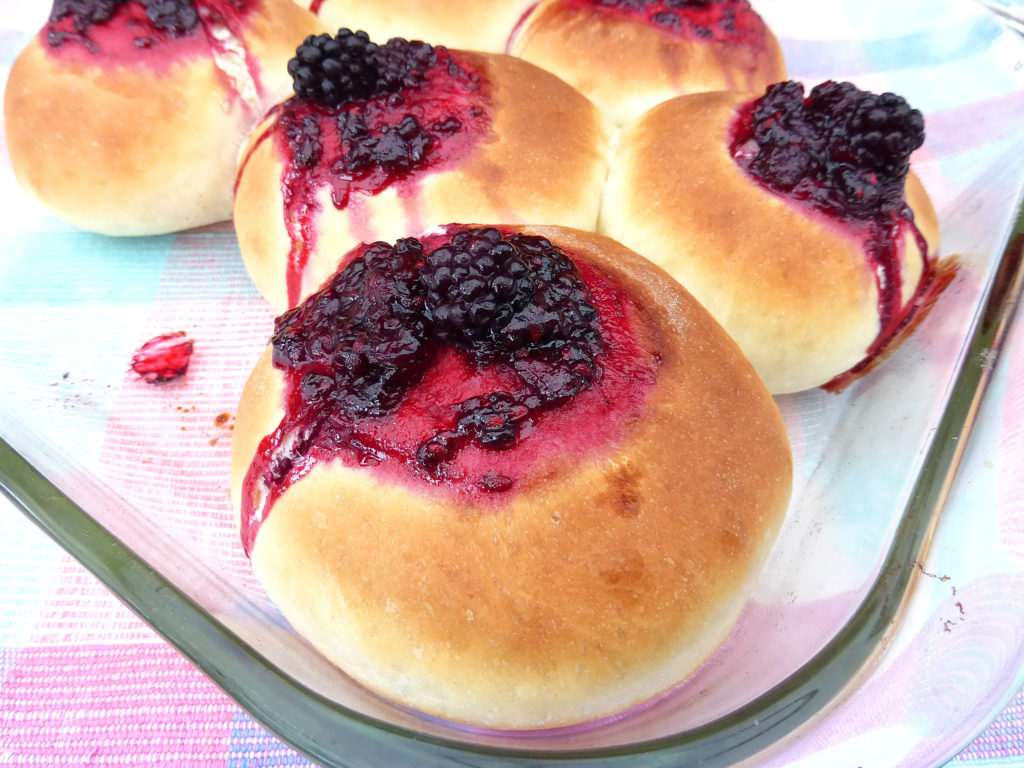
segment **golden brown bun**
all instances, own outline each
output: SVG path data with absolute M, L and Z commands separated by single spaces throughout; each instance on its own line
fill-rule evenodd
M 153 67 L 142 65 L 123 66 L 98 55 L 54 55 L 42 36 L 36 36 L 15 61 L 5 91 L 5 125 L 12 168 L 21 186 L 56 216 L 85 229 L 111 235 L 161 234 L 230 219 L 238 150 L 266 108 L 291 90 L 286 64 L 305 35 L 323 30 L 317 18 L 290 0 L 264 0 L 262 8 L 248 16 L 242 42 L 255 68 L 245 67 L 243 55 L 220 57 L 220 69 L 210 50 Z
M 510 35 L 519 21 L 536 0 L 373 0 L 324 0 L 317 13 L 332 32 L 340 28 L 366 31 L 372 40 L 382 43 L 393 37 L 424 41 L 432 45 L 442 45 L 453 48 L 499 53 L 504 53 Z
M 322 462 L 279 497 L 257 534 L 251 564 L 269 594 L 295 628 L 350 675 L 381 695 L 449 720 L 502 729 L 543 728 L 585 721 L 627 709 L 683 681 L 724 639 L 739 614 L 782 522 L 790 493 L 792 456 L 776 405 L 736 346 L 695 300 L 664 272 L 615 242 L 598 235 L 554 227 L 527 226 L 523 231 L 544 236 L 611 277 L 630 295 L 647 349 L 660 351 L 663 362 L 638 418 L 623 427 L 620 438 L 580 455 L 557 455 L 539 465 L 529 481 L 496 508 L 438 499 L 437 494 L 382 482 L 372 469 Z M 237 414 L 232 459 L 234 505 L 239 509 L 241 481 L 261 439 L 282 420 L 282 373 L 271 365 L 267 351 L 248 380 Z
M 660 102 L 682 94 L 723 90 L 760 92 L 770 84 L 787 79 L 782 51 L 774 35 L 766 26 L 764 48 L 693 40 L 661 30 L 643 21 L 596 10 L 579 10 L 560 0 L 544 0 L 529 15 L 511 43 L 510 52 L 553 72 L 585 94 L 617 124 L 624 124 Z
M 393 241 L 451 221 L 497 220 L 512 223 L 534 220 L 591 230 L 595 229 L 602 186 L 606 176 L 608 143 L 612 129 L 600 112 L 584 97 L 556 77 L 528 63 L 507 55 L 464 53 L 466 59 L 480 68 L 492 86 L 491 139 L 478 144 L 458 166 L 414 174 L 413 184 L 396 184 L 373 196 L 359 195 L 358 206 L 339 209 L 332 203 L 330 187 L 321 188 L 312 226 L 316 239 L 307 268 L 303 271 L 301 297 L 308 295 L 336 270 L 338 259 L 361 241 Z M 286 279 L 292 243 L 286 226 L 281 178 L 285 168 L 273 139 L 263 139 L 264 132 L 280 129 L 273 116 L 254 130 L 238 180 L 234 216 L 242 257 L 256 286 L 276 310 L 289 307 Z
M 719 93 L 680 97 L 657 106 L 621 132 L 608 179 L 598 231 L 618 239 L 664 268 L 697 297 L 738 343 L 773 393 L 792 392 L 823 385 L 860 362 L 880 331 L 877 283 L 860 244 L 823 219 L 808 217 L 758 185 L 735 164 L 728 151 L 727 126 L 737 107 L 752 95 Z M 912 174 L 906 185 L 906 198 L 932 253 L 938 246 L 938 227 L 933 207 L 919 181 Z M 924 255 L 910 236 L 901 252 L 904 301 L 913 293 L 923 269 Z

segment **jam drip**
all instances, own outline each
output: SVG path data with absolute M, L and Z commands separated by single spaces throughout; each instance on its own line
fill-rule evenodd
M 58 49 L 69 43 L 77 43 L 94 54 L 104 47 L 95 40 L 100 32 L 106 33 L 117 27 L 129 38 L 134 48 L 144 50 L 174 39 L 190 37 L 205 24 L 224 24 L 248 12 L 246 0 L 55 0 L 48 22 L 44 29 L 46 42 L 51 49 Z
M 308 37 L 289 64 L 297 94 L 278 107 L 272 132 L 285 166 L 282 181 L 286 225 L 291 241 L 287 278 L 288 300 L 291 305 L 301 298 L 303 274 L 316 240 L 315 218 L 319 210 L 318 191 L 329 187 L 333 206 L 341 210 L 358 203 L 358 195 L 374 195 L 395 184 L 411 182 L 417 172 L 442 167 L 460 160 L 485 136 L 489 126 L 486 90 L 480 76 L 456 55 L 442 48 L 396 38 L 381 47 L 369 41 L 365 33 L 343 29 L 335 36 Z
M 694 40 L 763 47 L 767 30 L 762 20 L 753 10 L 747 0 L 562 0 L 567 6 L 638 18 L 664 31 Z
M 770 86 L 763 96 L 741 107 L 731 127 L 730 150 L 737 164 L 769 190 L 797 204 L 807 206 L 838 222 L 863 244 L 878 286 L 880 333 L 853 372 L 865 369 L 896 338 L 929 295 L 936 267 L 903 195 L 912 152 L 924 143 L 924 122 L 920 111 L 911 108 L 902 97 L 889 93 L 878 95 L 863 91 L 851 84 L 828 81 L 813 88 L 805 99 L 802 84 L 791 81 Z M 909 301 L 903 302 L 900 253 L 908 234 L 919 248 L 925 261 L 920 281 Z
M 599 396 L 624 408 L 636 408 L 637 393 L 653 380 L 650 368 L 635 362 L 636 349 L 609 350 L 602 328 L 629 342 L 622 296 L 602 282 L 598 299 L 616 311 L 620 321 L 602 325 L 588 284 L 572 259 L 547 239 L 486 227 L 438 236 L 425 242 L 413 238 L 361 246 L 329 283 L 299 306 L 278 317 L 273 338 L 273 365 L 285 373 L 285 416 L 276 430 L 263 439 L 243 485 L 243 542 L 248 550 L 273 501 L 319 461 L 338 458 L 354 464 L 398 466 L 406 479 L 488 495 L 510 490 L 517 480 L 507 465 L 497 472 L 487 456 L 523 444 L 547 415 L 602 386 L 608 362 L 611 389 Z M 465 451 L 483 455 L 483 462 L 461 461 Z M 477 387 L 470 397 L 461 397 L 467 386 Z

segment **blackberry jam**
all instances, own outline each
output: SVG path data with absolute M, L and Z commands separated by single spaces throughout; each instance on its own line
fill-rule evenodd
M 594 11 L 641 20 L 665 32 L 692 40 L 743 45 L 761 48 L 765 43 L 766 29 L 762 20 L 753 10 L 747 0 L 562 0 L 566 7 L 579 10 Z
M 361 196 L 371 196 L 393 186 L 411 182 L 417 173 L 456 163 L 489 133 L 487 84 L 468 62 L 446 49 L 396 38 L 381 46 L 371 42 L 365 33 L 342 29 L 335 35 L 311 36 L 299 47 L 289 66 L 296 94 L 276 108 L 271 127 L 250 147 L 248 156 L 271 135 L 283 164 L 282 193 L 285 203 L 285 223 L 291 243 L 286 280 L 290 306 L 300 300 L 303 274 L 317 239 L 315 221 L 320 209 L 318 193 L 327 187 L 333 205 L 340 210 L 358 206 Z M 243 158 L 240 175 L 248 159 Z
M 118 59 L 137 58 L 141 52 L 158 48 L 170 42 L 194 38 L 206 39 L 202 32 L 206 27 L 222 25 L 234 30 L 260 0 L 55 0 L 47 23 L 42 31 L 42 39 L 50 52 L 81 49 L 93 54 L 99 53 Z
M 583 451 L 608 441 L 609 431 L 638 409 L 654 377 L 654 359 L 642 351 L 632 324 L 633 310 L 622 291 L 606 277 L 543 238 L 492 227 L 448 231 L 443 234 L 361 246 L 321 290 L 278 318 L 272 342 L 274 364 L 285 376 L 285 416 L 278 428 L 263 439 L 243 485 L 243 540 L 248 551 L 273 501 L 318 462 L 339 457 L 347 463 L 370 466 L 399 482 L 494 499 L 516 488 L 533 465 L 554 451 Z
M 920 307 L 934 301 L 937 289 L 935 262 L 903 196 L 912 153 L 924 143 L 924 119 L 901 97 L 891 93 L 873 94 L 846 83 L 828 81 L 817 86 L 805 97 L 802 84 L 791 81 L 770 86 L 763 96 L 742 106 L 730 127 L 730 151 L 737 164 L 761 185 L 799 206 L 806 207 L 835 221 L 862 244 L 878 288 L 880 333 L 858 366 L 824 386 L 836 390 L 869 366 L 902 333 Z M 904 303 L 900 253 L 909 232 L 925 260 L 920 281 L 909 301 Z

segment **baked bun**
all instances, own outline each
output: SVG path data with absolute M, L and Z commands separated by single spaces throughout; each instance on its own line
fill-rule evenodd
M 397 39 L 377 48 L 362 34 L 342 30 L 333 38 L 324 36 L 299 50 L 295 69 L 297 94 L 279 105 L 255 131 L 244 152 L 238 176 L 234 217 L 243 260 L 258 289 L 279 311 L 295 304 L 335 271 L 339 257 L 361 242 L 398 239 L 450 221 L 500 220 L 512 223 L 533 220 L 594 230 L 606 171 L 610 126 L 588 100 L 558 78 L 530 64 L 506 55 L 450 51 Z M 335 54 L 340 45 L 348 62 L 365 54 L 363 69 L 338 87 L 319 70 L 320 63 Z M 402 73 L 385 83 L 382 70 Z
M 232 461 L 232 491 L 254 572 L 291 624 L 351 676 L 388 699 L 443 719 L 498 729 L 535 729 L 582 722 L 624 711 L 683 681 L 723 640 L 741 611 L 784 517 L 791 485 L 791 457 L 784 427 L 773 401 L 734 343 L 693 298 L 664 272 L 607 237 L 551 226 L 466 228 L 450 226 L 417 239 L 358 247 L 324 290 L 278 320 L 272 348 L 263 355 L 245 387 L 236 417 Z
M 921 115 L 898 96 L 866 94 L 847 83 L 827 83 L 815 88 L 806 100 L 800 83 L 773 85 L 762 98 L 728 92 L 680 97 L 657 106 L 621 132 L 606 188 L 599 229 L 661 265 L 690 291 L 732 335 L 774 394 L 826 385 L 837 389 L 869 368 L 910 329 L 944 283 L 933 257 L 939 242 L 935 211 L 922 185 L 909 170 L 909 155 L 924 140 Z
M 509 52 L 557 74 L 591 99 L 617 124 L 624 124 L 660 102 L 682 94 L 723 90 L 758 92 L 787 76 L 783 53 L 773 33 L 745 0 L 670 3 L 659 0 L 645 3 L 586 0 L 543 0 L 529 15 L 511 40 Z
M 56 216 L 85 229 L 111 235 L 144 235 L 170 232 L 230 219 L 234 176 L 239 147 L 266 109 L 291 89 L 285 65 L 303 37 L 322 28 L 316 17 L 290 0 L 195 0 L 195 4 L 173 1 L 147 7 L 136 0 L 116 4 L 87 0 L 76 4 L 57 3 L 46 26 L 14 61 L 7 84 L 4 104 L 6 136 L 11 165 L 20 185 Z
M 505 52 L 510 35 L 523 16 L 537 0 L 373 0 L 322 0 L 312 5 L 329 29 L 348 28 L 366 30 L 372 39 L 385 40 L 395 37 L 424 41 L 453 48 L 499 53 Z

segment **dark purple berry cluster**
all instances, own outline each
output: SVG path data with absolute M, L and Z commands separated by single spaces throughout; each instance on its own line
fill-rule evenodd
M 56 49 L 72 38 L 88 42 L 86 34 L 92 26 L 108 22 L 128 0 L 55 0 L 48 21 L 47 44 Z M 70 17 L 74 32 L 54 28 L 57 24 Z
M 51 25 L 70 17 L 76 32 L 86 32 L 91 26 L 104 23 L 113 17 L 117 12 L 128 0 L 54 0 L 49 20 Z
M 122 7 L 134 1 L 144 8 L 147 20 L 153 29 L 171 37 L 182 37 L 192 34 L 200 25 L 200 16 L 193 0 L 55 0 L 49 19 L 48 44 L 57 48 L 71 39 L 92 48 L 93 44 L 88 35 L 89 28 L 109 22 Z M 154 44 L 154 38 L 145 34 L 135 39 L 135 45 L 146 49 Z M 58 29 L 56 25 L 66 19 L 70 19 L 73 31 L 66 28 Z M 226 0 L 238 10 L 244 5 L 243 0 Z
M 343 143 L 343 152 L 335 168 L 352 177 L 359 178 L 379 168 L 384 174 L 399 175 L 427 165 L 429 153 L 435 144 L 435 139 L 419 122 L 413 114 L 405 115 L 396 123 L 373 128 L 368 125 L 364 111 L 342 111 L 338 117 L 339 134 Z
M 189 35 L 199 24 L 199 18 L 198 13 L 191 0 L 143 0 L 146 10 L 147 17 L 154 27 L 174 37 Z
M 640 15 L 659 27 L 678 34 L 688 30 L 699 38 L 708 39 L 715 37 L 715 31 L 710 25 L 717 26 L 721 33 L 728 36 L 736 33 L 736 7 L 731 5 L 720 10 L 720 15 L 702 14 L 700 22 L 692 16 L 696 12 L 707 11 L 713 6 L 726 4 L 730 0 L 590 0 L 595 6 L 614 9 Z
M 418 380 L 429 358 L 428 327 L 423 311 L 424 291 L 418 272 L 424 256 L 420 241 L 412 238 L 399 240 L 393 247 L 380 242 L 369 246 L 361 257 L 354 260 L 322 290 L 300 306 L 279 317 L 273 339 L 274 364 L 300 374 L 302 399 L 315 406 L 330 405 L 348 418 L 383 415 L 395 407 L 406 390 Z
M 303 442 L 322 428 L 349 435 L 353 420 L 386 414 L 396 408 L 406 391 L 422 377 L 435 351 L 444 344 L 462 349 L 477 365 L 503 364 L 517 375 L 523 386 L 519 392 L 494 392 L 455 404 L 454 423 L 426 439 L 416 452 L 416 462 L 430 473 L 470 442 L 492 449 L 514 444 L 523 423 L 539 410 L 561 403 L 591 386 L 597 377 L 601 339 L 594 308 L 575 264 L 545 238 L 517 234 L 505 236 L 495 228 L 462 231 L 426 256 L 419 240 L 407 238 L 391 246 L 381 242 L 368 246 L 312 298 L 278 318 L 273 339 L 273 361 L 277 367 L 294 372 L 299 383 L 294 394 L 305 428 Z M 339 414 L 341 421 L 320 415 L 325 412 Z
M 414 87 L 422 82 L 424 71 L 438 61 L 435 50 L 427 44 L 395 38 L 382 46 L 373 43 L 365 32 L 340 29 L 336 35 L 323 34 L 306 38 L 288 64 L 288 72 L 292 77 L 294 90 L 297 95 L 327 108 L 336 108 L 351 101 L 364 101 L 376 96 L 398 92 L 404 88 Z
M 459 231 L 449 243 L 435 250 L 424 264 L 423 277 L 427 287 L 426 307 L 439 337 L 449 342 L 465 346 L 481 363 L 522 350 L 539 353 L 547 349 L 569 345 L 590 349 L 597 339 L 594 324 L 596 312 L 588 302 L 586 290 L 574 264 L 562 251 L 543 238 L 516 233 L 504 238 L 497 228 Z
M 772 85 L 754 105 L 751 135 L 745 139 L 754 143 L 755 153 L 749 161 L 749 171 L 774 190 L 808 202 L 817 207 L 850 219 L 868 219 L 900 212 L 903 206 L 903 192 L 911 154 L 924 143 L 923 116 L 901 97 L 891 93 L 875 94 L 864 91 L 849 83 L 827 82 L 815 87 L 805 99 L 802 84 L 791 81 Z

